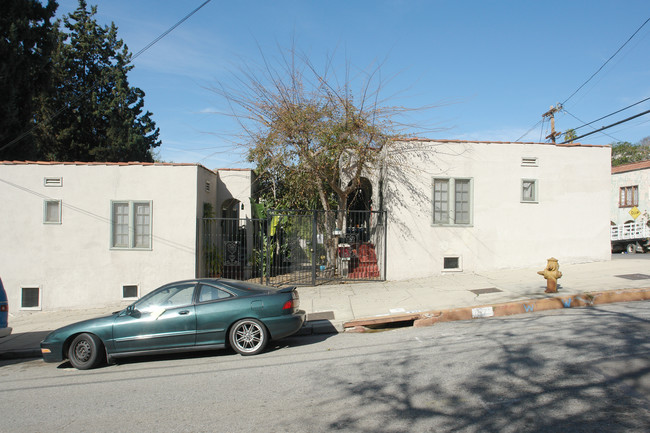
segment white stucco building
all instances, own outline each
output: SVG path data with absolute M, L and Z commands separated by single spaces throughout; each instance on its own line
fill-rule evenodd
M 648 219 L 648 213 L 650 213 L 650 161 L 639 162 L 613 167 L 611 171 L 611 179 L 612 191 L 610 203 L 611 214 L 610 218 L 613 225 L 619 225 L 629 223 L 639 219 Z M 634 208 L 638 209 L 638 213 L 634 216 Z
M 610 198 L 610 147 L 602 146 L 496 142 L 444 141 L 413 139 L 395 143 L 387 149 L 382 166 L 367 175 L 371 185 L 373 208 L 387 210 L 386 279 L 395 280 L 436 275 L 445 272 L 475 272 L 485 270 L 539 266 L 541 270 L 549 257 L 558 257 L 560 264 L 610 260 L 609 226 Z
M 200 227 L 198 219 L 203 217 L 206 206 L 218 212 L 225 208 L 236 208 L 242 215 L 249 211 L 252 180 L 251 170 L 211 170 L 196 164 L 91 163 L 0 162 L 0 273 L 13 311 L 21 309 L 53 309 L 71 307 L 105 305 L 122 301 L 129 302 L 167 282 L 197 276 L 201 265 L 197 252 Z

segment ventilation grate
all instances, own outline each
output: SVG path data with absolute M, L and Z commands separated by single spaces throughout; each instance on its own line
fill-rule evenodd
M 325 312 L 311 313 L 307 315 L 306 321 L 328 320 L 334 320 L 334 312 L 330 311 Z
M 521 165 L 524 167 L 537 167 L 538 165 L 538 161 L 537 157 L 522 157 L 522 160 Z
M 47 187 L 62 187 L 63 181 L 62 177 L 45 177 L 44 180 L 44 186 Z
M 627 274 L 623 275 L 618 275 L 615 277 L 631 280 L 641 280 L 650 279 L 650 275 L 642 274 Z
M 495 293 L 501 292 L 503 291 L 497 288 L 485 288 L 483 289 L 479 289 L 471 290 L 469 291 L 477 295 Z

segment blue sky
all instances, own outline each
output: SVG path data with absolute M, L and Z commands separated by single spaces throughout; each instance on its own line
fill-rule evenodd
M 296 47 L 318 63 L 332 55 L 340 68 L 347 61 L 352 71 L 367 71 L 381 63 L 382 93 L 390 105 L 411 107 L 436 106 L 413 114 L 407 121 L 429 129 L 425 137 L 439 139 L 515 141 L 541 120 L 550 106 L 565 100 L 616 52 L 650 16 L 650 4 L 647 0 L 633 1 L 512 1 L 332 0 L 328 1 L 288 0 L 267 1 L 255 0 L 227 1 L 214 0 L 135 60 L 129 83 L 146 91 L 145 104 L 161 131 L 160 157 L 166 161 L 200 163 L 210 168 L 249 167 L 242 151 L 245 140 L 236 121 L 220 112 L 227 111 L 227 102 L 208 89 L 218 83 L 230 84 L 241 67 L 259 65 L 264 57 L 277 58 L 278 47 L 289 48 L 294 40 Z M 556 128 L 561 131 L 587 123 L 650 96 L 650 22 L 592 80 L 565 104 L 566 112 L 556 115 Z M 204 0 L 87 0 L 98 7 L 97 20 L 102 24 L 116 23 L 119 34 L 134 54 L 201 4 Z M 608 144 L 615 141 L 637 142 L 650 134 L 650 114 L 580 140 L 588 144 Z M 592 125 L 598 128 L 650 109 L 649 101 Z M 543 141 L 549 131 L 540 124 L 520 141 Z M 77 8 L 77 0 L 59 0 L 58 17 Z M 593 130 L 589 127 L 582 127 L 579 135 Z

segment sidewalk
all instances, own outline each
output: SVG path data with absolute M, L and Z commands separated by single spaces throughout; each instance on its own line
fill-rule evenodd
M 350 283 L 299 288 L 301 308 L 309 314 L 302 334 L 336 332 L 346 329 L 359 329 L 365 325 L 398 321 L 412 321 L 417 325 L 431 324 L 443 320 L 459 320 L 485 316 L 533 312 L 536 304 L 541 309 L 566 307 L 567 300 L 600 297 L 605 302 L 650 298 L 650 256 L 622 257 L 616 255 L 612 261 L 569 265 L 559 264 L 563 275 L 558 282 L 559 294 L 545 294 L 546 282 L 537 272 L 543 269 L 546 263 L 541 263 L 538 268 L 504 270 L 476 273 L 452 273 L 439 276 L 401 281 Z M 10 336 L 0 339 L 0 359 L 28 357 L 40 357 L 40 342 L 49 331 L 71 323 L 107 314 L 124 308 L 127 304 L 116 304 L 100 308 L 76 310 L 10 313 L 9 324 L 14 330 Z M 601 291 L 620 296 L 601 296 Z M 559 298 L 555 302 L 543 301 L 551 298 Z M 625 289 L 649 289 L 631 291 Z

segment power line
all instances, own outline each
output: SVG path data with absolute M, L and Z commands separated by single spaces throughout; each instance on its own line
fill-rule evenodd
M 35 129 L 43 124 L 46 124 L 50 122 L 70 107 L 74 105 L 80 100 L 94 90 L 94 87 L 93 87 L 73 100 L 70 104 L 63 107 L 47 118 L 40 123 L 35 125 L 28 130 L 0 148 L 0 152 L 14 145 L 30 134 L 32 134 Z M 133 63 L 133 60 L 142 54 L 170 33 L 211 1 L 212 0 L 206 0 L 200 5 L 148 44 L 142 49 L 132 56 L 130 60 L 126 65 Z
M 646 114 L 650 113 L 650 110 L 647 110 L 643 112 L 633 116 L 627 118 L 620 121 L 593 131 L 574 138 L 570 140 L 571 141 L 575 141 L 579 139 L 610 128 L 617 125 L 621 124 L 639 117 Z M 560 144 L 565 144 L 569 142 L 569 141 L 565 141 Z
M 596 72 L 592 74 L 590 78 L 588 79 L 565 100 L 562 104 L 563 106 L 569 100 L 577 93 L 590 81 L 619 53 L 630 41 L 634 36 L 650 21 L 649 17 L 628 39 L 602 66 L 600 66 Z
M 619 113 L 634 106 L 638 105 L 646 101 L 650 100 L 650 97 L 649 97 L 642 100 L 623 108 L 611 113 L 597 119 L 588 123 L 585 123 L 567 111 L 563 110 L 581 122 L 585 124 L 576 128 L 573 128 L 574 131 L 581 128 L 585 126 L 587 126 L 611 116 Z
M 568 101 L 574 96 L 587 84 L 618 54 L 634 37 L 650 20 L 649 17 L 626 41 L 611 57 L 600 66 L 596 72 L 595 72 L 580 86 L 567 98 L 560 105 L 564 106 L 566 103 Z M 541 123 L 537 122 L 534 126 L 530 128 L 527 132 L 515 141 L 517 142 L 523 138 L 527 135 Z M 595 122 L 602 119 L 598 119 L 593 122 Z
M 212 0 L 207 0 L 192 11 L 167 30 L 160 35 L 155 39 L 135 54 L 133 56 L 130 63 L 143 53 L 146 51 L 174 30 L 193 15 L 210 2 Z
M 516 140 L 514 141 L 517 142 L 519 141 L 526 136 L 537 127 L 541 123 L 543 123 L 543 119 L 542 119 L 532 126 L 529 130 Z
M 576 116 L 564 109 L 563 112 L 564 112 L 580 122 L 584 124 L 582 125 L 585 126 L 590 125 L 590 124 L 595 122 L 595 121 L 588 124 Z M 601 132 L 602 134 L 607 136 L 614 140 L 615 141 L 622 141 L 611 135 L 604 132 Z M 581 128 L 583 126 L 581 126 L 577 128 L 573 128 L 574 132 L 577 129 Z M 593 126 L 592 129 L 596 129 Z

